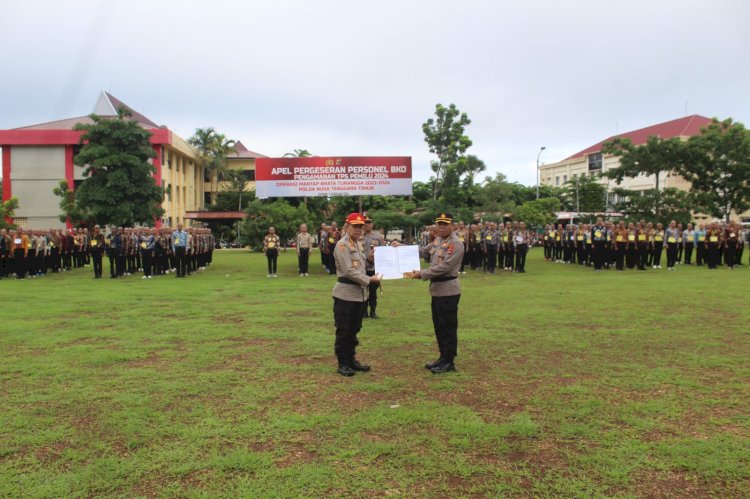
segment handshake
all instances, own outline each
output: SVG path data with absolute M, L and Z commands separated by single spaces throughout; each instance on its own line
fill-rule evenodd
M 419 270 L 414 270 L 416 271 L 412 271 L 403 273 L 403 278 L 410 279 L 419 279 L 421 278 L 421 274 Z

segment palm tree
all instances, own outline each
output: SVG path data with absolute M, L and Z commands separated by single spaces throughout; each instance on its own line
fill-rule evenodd
M 202 167 L 209 171 L 211 182 L 211 195 L 212 203 L 215 202 L 218 191 L 219 176 L 226 171 L 227 163 L 227 156 L 236 151 L 235 146 L 236 141 L 229 139 L 223 134 L 217 133 L 213 127 L 197 128 L 193 136 L 188 139 L 189 143 L 195 147 L 198 153 L 198 160 Z M 216 188 L 214 188 L 214 177 L 216 180 Z
M 286 153 L 282 156 L 285 157 L 295 157 L 299 158 L 308 157 L 312 157 L 312 153 L 305 149 L 294 149 L 292 153 Z

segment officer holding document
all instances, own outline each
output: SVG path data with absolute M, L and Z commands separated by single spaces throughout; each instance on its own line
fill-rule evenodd
M 425 365 L 425 368 L 436 374 L 455 371 L 454 359 L 457 353 L 458 306 L 461 292 L 458 276 L 464 252 L 464 245 L 453 231 L 452 223 L 453 217 L 448 213 L 443 212 L 436 219 L 436 236 L 433 241 L 419 248 L 420 256 L 430 256 L 430 268 L 410 272 L 408 277 L 430 281 L 431 304 L 433 325 L 440 353 L 439 359 Z
M 352 213 L 346 218 L 345 233 L 335 245 L 333 251 L 337 281 L 332 291 L 334 303 L 333 309 L 336 332 L 334 349 L 338 362 L 338 373 L 343 376 L 352 376 L 357 371 L 365 372 L 371 369 L 369 365 L 363 365 L 355 359 L 355 351 L 358 344 L 357 335 L 361 328 L 365 303 L 367 299 L 369 286 L 378 284 L 381 278 L 377 275 L 368 276 L 366 272 L 365 253 L 362 244 L 364 217 L 359 213 Z

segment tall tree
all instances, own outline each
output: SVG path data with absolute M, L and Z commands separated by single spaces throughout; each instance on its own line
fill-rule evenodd
M 654 176 L 656 193 L 654 212 L 659 212 L 660 194 L 660 178 L 662 173 L 676 172 L 682 163 L 684 144 L 678 137 L 663 139 L 657 136 L 650 136 L 645 143 L 639 146 L 633 145 L 630 139 L 619 137 L 604 144 L 602 148 L 603 153 L 614 155 L 620 157 L 620 166 L 609 170 L 604 174 L 609 178 L 614 179 L 619 186 L 626 177 L 633 178 L 641 175 Z
M 75 191 L 71 190 L 67 181 L 68 180 L 60 180 L 58 186 L 53 189 L 53 194 L 60 198 L 59 206 L 61 210 L 61 215 L 59 215 L 59 220 L 64 223 L 69 221 L 74 225 L 79 225 L 81 222 L 86 221 L 87 217 L 83 211 L 79 209 L 76 200 L 76 195 Z
M 591 176 L 580 175 L 569 180 L 563 187 L 560 197 L 565 210 L 584 212 L 603 212 L 606 208 L 606 188 L 595 178 Z
M 12 229 L 16 228 L 16 225 L 9 222 L 14 216 L 14 211 L 19 207 L 19 201 L 17 197 L 11 197 L 6 201 L 0 203 L 0 229 Z
M 283 157 L 295 157 L 297 158 L 312 157 L 312 153 L 311 153 L 306 149 L 294 149 L 293 152 L 284 154 Z
M 476 176 L 486 170 L 486 164 L 480 159 L 476 156 L 471 154 L 466 156 L 466 160 L 463 165 L 463 172 L 466 176 L 470 183 L 474 183 Z
M 728 221 L 732 212 L 740 213 L 750 208 L 750 131 L 746 129 L 742 123 L 734 122 L 731 118 L 723 121 L 715 119 L 699 135 L 691 137 L 687 143 L 685 159 L 678 171 L 691 185 L 690 192 L 700 209 L 718 218 Z
M 555 213 L 560 210 L 561 204 L 559 199 L 550 197 L 532 200 L 524 203 L 516 208 L 513 214 L 514 221 L 523 221 L 530 227 L 542 227 L 546 224 L 555 222 L 557 218 Z
M 475 197 L 476 199 L 476 205 L 479 211 L 487 213 L 499 213 L 512 211 L 516 204 L 513 199 L 511 184 L 507 181 L 507 177 L 501 173 L 496 173 L 495 177 L 486 177 Z
M 310 214 L 305 205 L 293 206 L 284 199 L 278 199 L 271 201 L 256 199 L 250 202 L 246 210 L 248 217 L 243 223 L 240 239 L 243 245 L 259 246 L 269 227 L 274 226 L 284 245 L 286 240 L 294 237 L 300 223 L 310 221 Z M 314 228 L 310 227 L 312 233 Z
M 654 223 L 667 223 L 672 220 L 685 224 L 691 220 L 691 209 L 693 205 L 688 192 L 683 191 L 676 188 L 666 188 L 659 192 L 654 189 L 650 189 L 643 192 L 617 188 L 611 191 L 616 194 L 618 200 L 615 206 L 615 210 L 624 214 L 626 222 L 643 220 Z M 655 211 L 656 199 L 658 195 L 660 202 L 658 211 Z
M 466 150 L 472 145 L 472 141 L 464 133 L 465 129 L 471 122 L 466 113 L 461 113 L 453 103 L 447 107 L 437 103 L 435 112 L 436 118 L 430 118 L 421 126 L 430 151 L 438 157 L 438 161 L 430 163 L 435 175 L 435 182 L 433 188 L 433 200 L 437 200 L 438 191 L 442 186 L 441 177 L 447 165 L 455 165 L 463 155 Z
M 155 170 L 148 160 L 156 155 L 149 141 L 151 134 L 135 121 L 126 119 L 131 115 L 130 111 L 121 107 L 116 118 L 91 115 L 94 124 L 77 124 L 73 129 L 83 132 L 80 139 L 81 149 L 74 159 L 74 164 L 84 168 L 84 180 L 76 190 L 75 204 L 92 222 L 100 224 L 132 225 L 138 223 L 152 223 L 164 213 L 161 204 L 164 194 L 162 188 L 156 184 L 153 175 Z
M 198 155 L 198 163 L 209 172 L 211 181 L 212 204 L 216 203 L 219 188 L 218 187 L 220 176 L 226 173 L 227 164 L 228 164 L 227 156 L 236 151 L 235 147 L 236 141 L 229 139 L 223 134 L 218 132 L 213 127 L 197 128 L 194 134 L 187 141 L 196 148 Z M 216 188 L 214 188 L 214 178 L 216 183 Z

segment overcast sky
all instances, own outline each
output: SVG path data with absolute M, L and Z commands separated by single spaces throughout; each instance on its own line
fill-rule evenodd
M 289 0 L 259 1 L 55 1 L 4 0 L 0 9 L 0 90 L 0 130 L 91 113 L 100 91 L 107 90 L 122 101 L 187 139 L 197 127 L 211 126 L 260 153 L 277 157 L 298 147 L 319 155 L 412 155 L 415 180 L 428 180 L 430 155 L 421 130 L 422 123 L 434 114 L 435 103 L 454 103 L 473 120 L 466 132 L 475 144 L 467 151 L 486 161 L 489 175 L 500 171 L 513 181 L 534 185 L 537 153 L 543 145 L 542 162 L 556 162 L 609 136 L 691 114 L 735 119 L 750 126 L 750 3 L 746 0 L 589 0 L 503 1 L 381 0 L 377 2 Z

